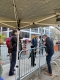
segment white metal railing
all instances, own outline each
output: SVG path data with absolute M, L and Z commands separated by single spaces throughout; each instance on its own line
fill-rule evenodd
M 45 55 L 41 56 L 42 50 L 41 50 L 43 46 L 35 48 L 34 48 L 20 51 L 19 58 L 19 62 L 18 60 L 19 65 L 18 68 L 19 66 L 18 71 L 17 77 L 18 76 L 17 78 L 19 78 L 19 80 L 21 80 L 26 77 L 26 76 L 30 74 L 36 70 L 39 69 L 39 72 L 38 72 L 40 75 L 40 69 L 42 65 L 46 64 L 45 56 L 43 56 Z M 36 64 L 37 65 L 33 66 L 31 64 L 32 57 L 28 59 L 28 56 L 24 55 L 25 56 L 20 56 L 24 53 L 22 52 L 26 52 L 26 54 L 30 53 L 32 50 L 36 50 L 34 49 L 40 50 L 40 55 L 38 50 L 37 54 L 37 58 L 35 58 L 35 62 Z M 60 56 L 59 52 L 58 54 L 55 53 L 53 57 L 52 61 L 58 57 Z
M 8 54 L 8 49 L 6 45 L 0 45 L 1 51 L 1 55 L 3 63 L 4 62 L 8 60 L 9 60 L 9 56 L 7 56 Z

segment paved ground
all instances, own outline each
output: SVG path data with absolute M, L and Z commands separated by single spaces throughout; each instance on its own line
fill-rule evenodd
M 22 79 L 25 80 L 60 80 L 60 57 L 55 60 L 58 64 L 58 66 L 57 66 L 54 64 L 52 64 L 52 68 L 53 72 L 51 73 L 54 75 L 50 76 L 46 75 L 45 73 L 46 69 L 46 65 L 42 66 L 40 73 L 40 75 L 38 75 L 38 71 L 36 71 L 32 74 L 28 76 L 29 77 Z
M 35 67 L 31 67 L 31 60 L 26 57 L 20 60 L 20 65 L 21 63 L 20 70 L 20 77 L 21 77 L 28 73 L 28 72 L 32 72 L 31 71 L 36 69 L 40 66 L 38 65 L 39 63 L 39 56 L 38 58 L 39 55 L 37 53 L 37 57 L 35 61 L 36 65 Z M 2 76 L 4 79 L 5 80 L 15 80 L 15 76 L 11 76 L 11 77 L 8 76 L 9 68 L 10 65 L 8 64 L 6 65 L 4 65 L 3 68 L 3 72 Z M 45 58 L 45 56 L 41 56 L 40 59 L 40 64 L 41 66 L 46 63 Z M 59 54 L 60 53 L 55 53 L 54 57 L 58 56 Z M 33 79 L 31 80 L 35 80 L 37 79 Z M 38 80 L 40 80 L 39 78 Z M 18 71 L 19 71 L 19 70 L 18 69 Z M 18 73 L 18 75 L 19 75 L 19 74 Z M 43 80 L 43 79 L 42 78 L 42 80 Z

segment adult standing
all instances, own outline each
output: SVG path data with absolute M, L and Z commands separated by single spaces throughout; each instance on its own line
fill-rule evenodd
M 9 76 L 15 75 L 14 74 L 14 69 L 16 62 L 16 58 L 17 46 L 17 30 L 13 30 L 12 33 L 10 43 L 11 55 L 10 67 Z
M 49 70 L 45 72 L 47 75 L 52 76 L 52 68 L 50 63 L 51 61 L 51 59 L 54 53 L 54 47 L 52 39 L 50 39 L 47 35 L 43 35 L 43 38 L 45 42 L 44 43 L 46 47 L 46 58 L 48 69 Z
M 33 40 L 32 38 L 32 45 L 36 48 L 37 48 L 37 36 L 34 36 Z M 36 56 L 36 49 L 35 50 L 35 58 Z

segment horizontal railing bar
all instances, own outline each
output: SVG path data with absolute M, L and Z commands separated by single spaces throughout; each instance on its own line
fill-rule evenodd
M 24 50 L 22 50 L 18 53 L 20 53 L 19 56 L 20 56 L 22 52 L 34 49 L 39 49 L 47 47 L 45 46 L 40 46 L 42 47 L 37 47 L 31 48 Z

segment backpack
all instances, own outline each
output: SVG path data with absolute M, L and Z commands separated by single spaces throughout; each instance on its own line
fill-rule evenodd
M 6 39 L 6 44 L 9 51 L 8 52 L 13 49 L 13 48 L 16 44 L 15 43 L 12 47 L 11 40 L 14 36 L 11 37 Z
M 7 38 L 6 41 L 7 48 L 11 49 L 10 48 L 10 38 Z
M 8 50 L 8 51 L 9 56 L 13 47 L 11 43 L 11 41 L 12 37 L 10 37 L 6 39 L 6 43 Z

